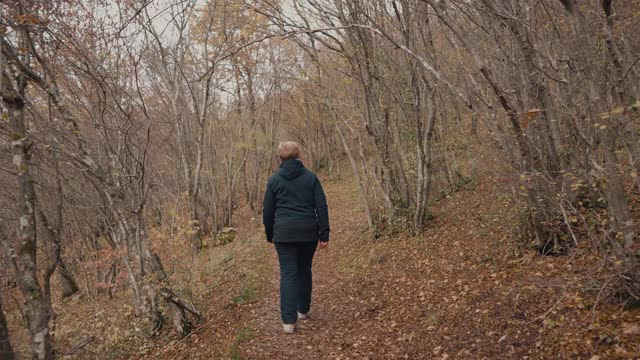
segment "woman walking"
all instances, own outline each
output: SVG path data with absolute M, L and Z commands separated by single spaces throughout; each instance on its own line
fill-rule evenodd
M 278 148 L 278 154 L 281 160 L 280 169 L 269 178 L 263 202 L 263 220 L 267 241 L 275 244 L 280 264 L 280 301 L 284 333 L 294 334 L 297 320 L 306 319 L 311 306 L 312 282 L 312 261 L 318 244 L 322 248 L 327 246 L 330 232 L 326 199 L 321 183 L 316 175 L 304 167 L 303 163 L 299 160 L 300 152 L 299 146 L 294 142 L 281 142 Z

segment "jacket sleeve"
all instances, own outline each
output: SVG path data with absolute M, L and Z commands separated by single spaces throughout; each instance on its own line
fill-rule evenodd
M 272 188 L 271 181 L 269 181 L 266 188 L 263 203 L 263 222 L 265 230 L 266 238 L 268 242 L 273 242 L 273 234 L 275 215 L 275 197 L 273 193 Z
M 314 202 L 316 215 L 319 227 L 319 240 L 323 242 L 328 242 L 329 240 L 330 229 L 329 225 L 328 208 L 325 194 L 322 187 L 320 180 L 316 178 L 314 189 Z

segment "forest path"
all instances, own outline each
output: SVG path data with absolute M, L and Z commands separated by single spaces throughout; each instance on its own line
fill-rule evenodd
M 349 182 L 325 180 L 324 186 L 330 206 L 330 220 L 332 231 L 330 245 L 325 249 L 318 249 L 314 258 L 313 304 L 310 314 L 311 319 L 298 322 L 295 335 L 286 335 L 282 331 L 279 303 L 279 275 L 277 255 L 272 245 L 266 245 L 270 247 L 266 257 L 271 275 L 266 277 L 265 295 L 257 305 L 255 336 L 242 349 L 244 357 L 251 359 L 279 359 L 339 357 L 346 333 L 354 330 L 349 323 L 358 324 L 354 316 L 359 311 L 357 303 L 348 300 L 348 292 L 342 287 L 348 287 L 348 274 L 338 270 L 342 260 L 338 256 L 342 249 L 362 228 L 366 221 L 355 186 Z
M 374 359 L 401 358 L 493 358 L 506 355 L 510 358 L 521 358 L 534 352 L 541 321 L 530 323 L 530 315 L 518 310 L 520 292 L 529 280 L 525 273 L 513 271 L 509 256 L 513 251 L 508 239 L 512 217 L 509 196 L 501 196 L 497 174 L 487 172 L 479 175 L 473 184 L 444 199 L 433 207 L 435 218 L 425 233 L 417 237 L 402 235 L 376 240 L 368 239 L 364 232 L 365 217 L 356 185 L 348 180 L 324 181 L 330 208 L 332 238 L 328 249 L 318 251 L 314 260 L 314 294 L 310 320 L 299 322 L 295 336 L 283 334 L 279 312 L 277 255 L 269 250 L 267 260 L 270 271 L 262 300 L 252 308 L 256 310 L 254 332 L 249 340 L 239 346 L 239 354 L 248 359 L 343 359 L 366 358 Z

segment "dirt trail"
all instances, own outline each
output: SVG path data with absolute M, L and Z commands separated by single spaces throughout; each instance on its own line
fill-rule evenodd
M 241 347 L 242 356 L 249 359 L 374 358 L 448 358 L 453 350 L 456 358 L 480 358 L 500 355 L 527 356 L 502 338 L 505 333 L 492 327 L 504 327 L 492 318 L 501 307 L 493 290 L 479 291 L 477 284 L 484 280 L 493 285 L 496 271 L 477 264 L 489 263 L 500 249 L 499 240 L 493 235 L 501 229 L 476 233 L 494 222 L 509 223 L 498 210 L 506 207 L 506 196 L 502 202 L 496 200 L 494 177 L 487 177 L 472 190 L 463 190 L 438 204 L 434 209 L 436 218 L 432 228 L 419 238 L 402 236 L 383 240 L 370 240 L 363 236 L 364 215 L 359 203 L 355 186 L 348 182 L 330 182 L 325 185 L 331 209 L 332 240 L 329 251 L 319 251 L 315 259 L 314 274 L 314 295 L 311 320 L 300 322 L 297 333 L 292 336 L 282 334 L 279 311 L 277 259 L 273 250 L 268 254 L 269 266 L 272 270 L 264 296 L 257 305 L 254 337 Z M 527 340 L 525 348 L 533 348 Z
M 283 335 L 279 307 L 279 274 L 275 249 L 270 249 L 267 256 L 271 273 L 267 278 L 265 295 L 256 307 L 259 309 L 256 315 L 256 335 L 242 349 L 244 357 L 252 359 L 265 358 L 276 359 L 338 357 L 342 343 L 342 333 L 351 328 L 348 323 L 355 319 L 355 315 L 358 311 L 355 303 L 348 301 L 347 291 L 342 286 L 348 286 L 347 274 L 340 272 L 338 266 L 342 260 L 338 258 L 342 248 L 353 237 L 366 221 L 363 212 L 358 206 L 357 194 L 351 185 L 340 182 L 326 182 L 325 189 L 331 207 L 330 216 L 332 231 L 330 246 L 326 249 L 318 250 L 314 259 L 314 283 L 311 319 L 299 322 L 296 334 L 292 336 Z

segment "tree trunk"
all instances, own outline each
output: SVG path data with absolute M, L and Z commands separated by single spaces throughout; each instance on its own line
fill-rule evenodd
M 197 223 L 197 230 L 193 240 L 193 247 L 198 252 L 202 247 L 204 236 L 208 235 L 209 230 L 207 217 L 200 213 L 199 208 L 199 198 L 202 166 L 203 162 L 203 149 L 205 138 L 207 119 L 207 110 L 209 101 L 211 76 L 204 82 L 204 87 L 202 90 L 202 100 L 199 111 L 197 114 L 198 132 L 195 144 L 196 151 L 195 168 L 192 175 L 194 179 L 188 179 L 193 183 L 189 186 L 190 191 L 189 195 L 192 209 L 192 220 Z M 204 211 L 205 215 L 208 212 Z
M 11 360 L 16 359 L 10 342 L 9 336 L 9 332 L 6 321 L 3 309 L 2 302 L 2 298 L 0 293 L 0 359 L 5 360 Z
M 75 294 L 79 291 L 79 288 L 72 273 L 69 271 L 67 266 L 61 257 L 58 267 L 59 280 L 61 284 L 62 288 L 62 297 L 63 299 L 67 297 L 71 296 Z
M 616 40 L 614 29 L 614 16 L 612 5 L 612 1 L 603 1 L 602 5 L 606 17 L 604 29 L 606 44 L 610 59 L 613 66 L 615 75 L 613 80 L 614 84 L 613 90 L 615 99 L 617 98 L 619 105 L 624 109 L 624 113 L 627 113 L 629 107 L 634 103 L 635 99 L 630 74 L 633 66 L 626 72 L 624 68 L 624 57 Z M 636 135 L 636 131 L 633 127 L 633 121 L 622 121 L 622 130 L 626 144 L 629 149 L 629 154 L 631 167 L 635 170 L 636 174 L 640 174 L 640 146 Z M 640 182 L 637 175 L 634 180 L 637 188 L 640 189 Z
M 29 323 L 29 330 L 31 337 L 31 349 L 32 359 L 54 359 L 52 347 L 50 342 L 49 323 L 49 308 L 37 278 L 37 244 L 35 210 L 36 197 L 31 173 L 30 152 L 32 144 L 28 136 L 24 116 L 24 101 L 22 96 L 27 83 L 23 83 L 22 90 L 13 96 L 3 93 L 3 101 L 8 110 L 9 118 L 10 139 L 13 150 L 13 163 L 16 167 L 19 190 L 17 206 L 19 210 L 19 242 L 16 261 L 18 268 L 17 280 L 21 291 L 25 299 L 26 316 Z M 3 81 L 5 92 L 9 85 L 9 81 Z M 25 79 L 17 79 L 21 82 Z
M 171 289 L 168 283 L 168 278 L 159 258 L 157 254 L 150 250 L 150 243 L 143 214 L 140 212 L 137 217 L 137 236 L 142 254 L 140 254 L 143 259 L 142 280 L 144 283 L 143 287 L 145 290 L 145 310 L 152 323 L 152 330 L 155 331 L 159 329 L 163 322 L 158 301 L 162 299 L 166 304 L 169 310 L 169 314 L 177 334 L 181 337 L 187 336 L 191 331 L 192 325 L 187 316 L 188 312 L 196 318 L 196 320 L 200 320 L 202 316 L 193 306 L 185 302 L 176 295 Z
M 633 244 L 635 237 L 635 228 L 633 219 L 627 203 L 624 185 L 619 170 L 619 161 L 615 153 L 616 146 L 614 130 L 607 130 L 603 146 L 604 158 L 604 172 L 606 181 L 601 183 L 601 187 L 607 201 L 609 216 L 612 220 L 612 227 L 615 233 L 616 238 L 623 243 L 625 249 L 629 249 Z
M 359 170 L 358 171 L 358 166 L 342 130 L 340 126 L 336 121 L 335 126 L 340 138 L 351 165 L 353 171 L 356 177 L 359 188 L 365 207 L 366 214 L 369 227 L 373 227 L 374 223 L 372 215 L 371 207 L 367 193 L 366 189 L 363 185 L 365 181 L 362 176 Z
M 49 323 L 50 307 L 39 283 L 37 277 L 37 235 L 35 211 L 36 197 L 31 170 L 31 148 L 33 144 L 29 136 L 25 118 L 25 92 L 27 84 L 27 80 L 23 73 L 10 78 L 13 71 L 5 60 L 6 53 L 3 49 L 0 59 L 0 95 L 8 114 L 9 141 L 12 148 L 12 158 L 17 174 L 18 189 L 17 204 L 19 223 L 19 243 L 15 262 L 18 272 L 16 276 L 19 287 L 25 299 L 25 310 L 29 325 L 29 332 L 31 336 L 31 353 L 33 359 L 53 359 L 54 355 L 50 340 Z M 25 29 L 19 31 L 18 36 L 19 43 L 22 48 L 29 49 L 30 45 Z M 24 63 L 30 63 L 30 55 L 27 50 L 17 57 Z M 21 16 L 24 10 L 19 6 L 16 15 Z M 0 35 L 0 41 L 5 44 L 4 36 Z

